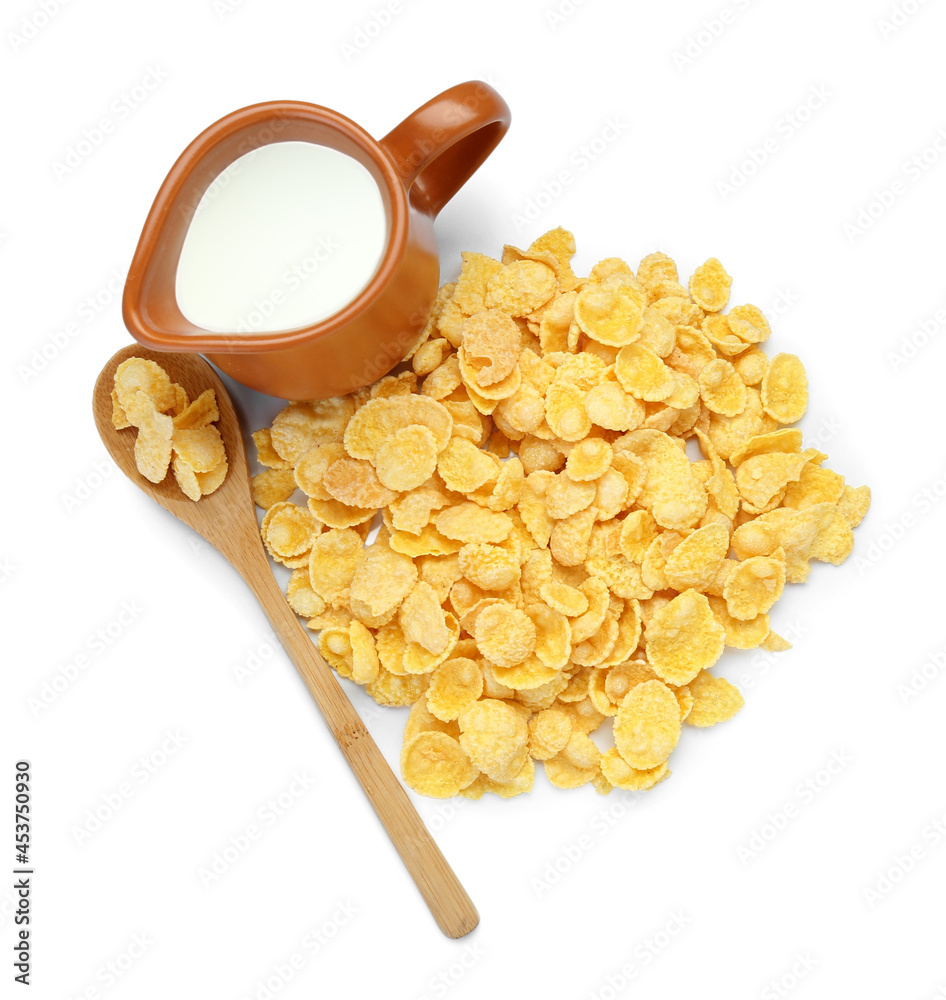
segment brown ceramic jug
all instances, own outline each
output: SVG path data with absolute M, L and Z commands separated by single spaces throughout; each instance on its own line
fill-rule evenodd
M 287 399 L 316 399 L 345 394 L 386 374 L 409 352 L 427 320 L 439 283 L 439 262 L 433 223 L 438 213 L 490 154 L 508 129 L 511 114 L 503 98 L 488 84 L 474 81 L 454 86 L 417 109 L 380 141 L 340 113 L 310 103 L 281 101 L 258 104 L 234 111 L 206 129 L 184 150 L 161 186 L 143 228 L 124 288 L 123 313 L 126 326 L 139 343 L 158 351 L 202 353 L 224 372 L 253 389 Z M 215 179 L 237 159 L 260 146 L 286 141 L 309 142 L 335 149 L 359 161 L 377 183 L 386 217 L 387 241 L 376 271 L 359 294 L 338 311 L 311 325 L 267 333 L 214 332 L 191 323 L 182 312 L 175 294 L 177 268 L 187 232 L 203 196 Z

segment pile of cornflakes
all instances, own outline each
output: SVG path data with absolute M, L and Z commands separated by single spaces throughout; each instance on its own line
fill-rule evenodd
M 787 584 L 806 580 L 811 559 L 840 564 L 852 551 L 853 531 L 870 505 L 867 487 L 851 488 L 791 427 L 807 410 L 807 378 L 795 355 L 763 353 L 770 326 L 757 306 L 728 306 L 731 279 L 717 259 L 699 266 L 685 288 L 670 257 L 654 252 L 633 271 L 622 259 L 604 259 L 583 279 L 572 273 L 573 236 L 560 228 L 541 236 L 525 251 L 507 245 L 501 260 L 466 252 L 458 281 L 442 286 L 426 328 L 404 364 L 383 379 L 347 397 L 289 404 L 255 439 L 263 471 L 253 479 L 255 499 L 266 511 L 260 530 L 271 557 L 291 569 L 287 601 L 318 635 L 318 648 L 337 673 L 358 683 L 381 705 L 410 706 L 400 766 L 407 785 L 428 796 L 512 796 L 531 789 L 537 760 L 555 787 L 644 790 L 664 779 L 683 724 L 706 727 L 731 718 L 744 704 L 738 689 L 711 671 L 725 648 L 783 650 L 789 646 L 770 626 L 769 612 Z M 604 751 L 589 735 L 612 719 L 614 744 Z M 308 498 L 304 507 L 289 500 L 298 488 Z
M 112 422 L 116 429 L 137 428 L 134 452 L 137 470 L 152 483 L 162 483 L 170 468 L 184 495 L 195 501 L 217 489 L 225 480 L 228 467 L 223 440 L 215 423 L 220 417 L 213 389 L 205 390 L 191 403 L 183 386 L 172 382 L 166 372 L 155 362 L 139 357 L 129 357 L 116 368 L 111 396 L 113 409 Z

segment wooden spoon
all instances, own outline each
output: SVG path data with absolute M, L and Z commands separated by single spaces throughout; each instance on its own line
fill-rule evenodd
M 478 912 L 416 812 L 407 795 L 311 639 L 288 604 L 273 575 L 260 536 L 250 486 L 246 454 L 239 422 L 227 391 L 211 366 L 196 354 L 157 353 L 133 344 L 115 354 L 99 375 L 94 389 L 93 408 L 98 432 L 119 469 L 152 498 L 199 533 L 235 567 L 254 592 L 277 636 L 292 660 L 441 930 L 452 939 L 462 937 L 478 926 Z M 153 485 L 137 471 L 133 452 L 136 433 L 133 429 L 117 430 L 113 427 L 111 393 L 116 367 L 132 355 L 156 361 L 194 399 L 205 389 L 214 388 L 220 413 L 219 423 L 229 464 L 226 480 L 216 491 L 194 503 L 184 495 L 170 471 L 163 483 Z

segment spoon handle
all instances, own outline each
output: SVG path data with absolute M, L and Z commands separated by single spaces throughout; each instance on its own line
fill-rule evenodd
M 255 594 L 282 645 L 293 662 L 338 744 L 441 930 L 451 938 L 463 937 L 477 926 L 479 917 L 474 905 L 420 818 L 401 783 L 394 774 L 335 677 L 287 602 L 272 573 L 258 537 L 253 544 L 244 544 L 230 551 L 231 560 Z

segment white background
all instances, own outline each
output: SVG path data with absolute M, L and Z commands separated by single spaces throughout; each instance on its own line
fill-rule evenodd
M 554 19 L 552 2 L 399 0 L 382 30 L 360 35 L 383 3 L 351 3 L 76 0 L 64 5 L 13 0 L 2 11 L 3 152 L 0 263 L 4 291 L 2 600 L 4 631 L 0 800 L 12 805 L 13 761 L 24 756 L 35 766 L 35 994 L 44 998 L 266 997 L 259 986 L 300 956 L 279 997 L 708 997 L 931 998 L 946 993 L 942 940 L 946 842 L 942 833 L 946 694 L 943 556 L 946 473 L 941 447 L 945 301 L 946 157 L 931 145 L 945 125 L 942 6 L 908 0 L 903 26 L 889 31 L 890 0 L 647 3 L 589 0 Z M 714 254 L 734 276 L 733 299 L 781 309 L 768 349 L 797 352 L 808 366 L 812 403 L 801 427 L 852 484 L 870 483 L 875 501 L 844 567 L 819 566 L 775 608 L 774 627 L 796 635 L 795 649 L 776 657 L 727 650 L 719 671 L 743 687 L 747 707 L 730 724 L 685 732 L 668 781 L 641 797 L 554 790 L 540 774 L 532 793 L 519 799 L 416 803 L 482 913 L 479 930 L 459 943 L 441 937 L 248 591 L 219 556 L 109 468 L 88 405 L 96 372 L 129 339 L 120 319 L 119 286 L 152 197 L 179 151 L 216 117 L 260 99 L 305 99 L 341 110 L 379 137 L 432 94 L 466 78 L 488 78 L 510 102 L 514 123 L 502 145 L 438 219 L 444 281 L 456 275 L 461 248 L 494 253 L 561 223 L 577 233 L 579 271 L 612 254 L 632 261 L 659 247 L 677 258 L 683 275 Z M 205 887 L 198 872 L 254 823 L 263 835 L 222 877 Z M 369 713 L 369 726 L 396 767 L 405 711 Z M 11 875 L 0 875 L 4 996 L 12 975 Z M 54 168 L 106 116 L 112 131 L 68 173 Z M 43 709 L 30 702 L 82 652 L 89 664 Z M 76 832 L 126 782 L 133 792 L 91 837 Z M 530 222 L 519 218 L 563 169 L 572 181 Z M 240 390 L 236 400 L 258 426 L 278 405 Z M 126 602 L 138 609 L 105 648 L 91 649 Z M 120 102 L 155 68 L 164 79 L 132 109 Z M 12 815 L 7 817 L 0 873 L 12 868 Z M 771 138 L 777 145 L 755 170 L 748 155 Z M 905 700 L 902 686 L 926 667 L 922 690 Z M 268 826 L 267 800 L 293 803 Z M 869 226 L 849 227 L 883 193 Z M 676 913 L 686 926 L 673 936 L 660 933 Z M 163 758 L 168 731 L 184 744 Z M 24 18 L 41 27 L 23 44 Z

